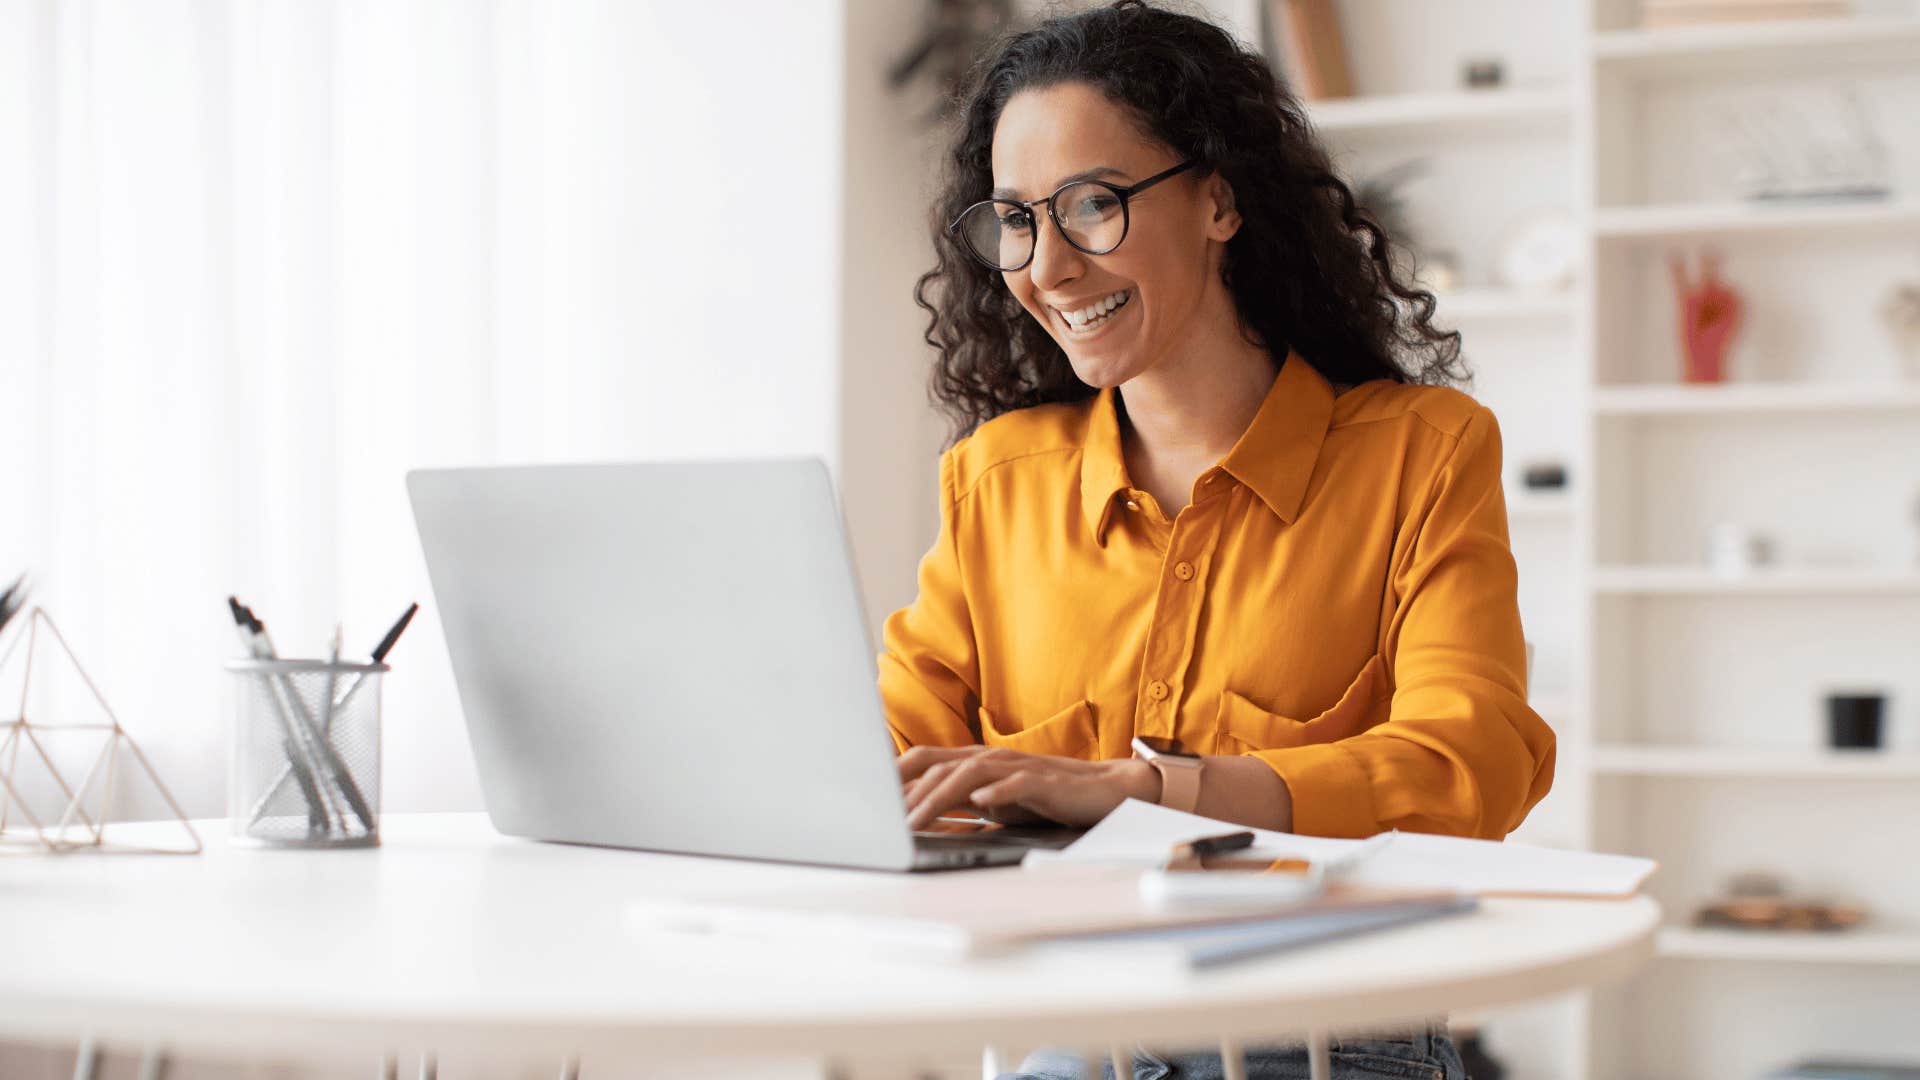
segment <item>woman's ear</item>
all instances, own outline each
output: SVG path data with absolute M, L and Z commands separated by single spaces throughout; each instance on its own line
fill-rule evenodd
M 1210 216 L 1207 225 L 1207 237 L 1224 243 L 1237 233 L 1242 220 L 1237 210 L 1233 189 L 1223 176 L 1216 172 L 1206 179 L 1204 188 L 1207 198 Z

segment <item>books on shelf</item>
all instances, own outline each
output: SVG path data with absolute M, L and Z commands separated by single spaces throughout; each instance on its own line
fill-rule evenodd
M 1281 69 L 1292 90 L 1303 100 L 1310 101 L 1350 97 L 1353 91 L 1338 14 L 1332 0 L 1268 0 L 1269 27 L 1278 39 L 1275 52 L 1282 57 Z
M 1851 13 L 1848 0 L 1642 0 L 1642 26 L 1652 29 L 1672 27 L 1767 21 L 1845 17 Z

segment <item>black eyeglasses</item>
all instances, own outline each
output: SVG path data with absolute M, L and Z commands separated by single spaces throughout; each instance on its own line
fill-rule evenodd
M 989 199 L 970 206 L 948 226 L 948 233 L 957 237 L 970 254 L 988 268 L 1004 272 L 1016 271 L 1030 264 L 1038 241 L 1033 209 L 1041 203 L 1047 204 L 1048 214 L 1069 244 L 1090 256 L 1112 252 L 1124 240 L 1130 221 L 1129 203 L 1132 197 L 1152 186 L 1198 164 L 1197 159 L 1190 159 L 1127 187 L 1098 180 L 1072 181 L 1044 198 L 1027 202 L 1005 199 Z

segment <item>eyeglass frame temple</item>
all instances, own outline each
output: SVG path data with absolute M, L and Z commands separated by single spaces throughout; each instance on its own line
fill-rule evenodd
M 979 206 L 997 203 L 1020 206 L 1032 213 L 1035 207 L 1042 203 L 1047 205 L 1047 215 L 1070 246 L 1084 254 L 1106 254 L 1116 249 L 1130 230 L 1130 200 L 1138 193 L 1199 164 L 1199 158 L 1188 158 L 1180 163 L 1131 185 L 1122 186 L 1095 179 L 1074 180 L 1060 186 L 1047 196 L 1031 201 L 991 198 L 979 201 L 967 207 L 945 228 L 949 235 L 956 234 L 962 220 Z M 1120 199 L 1123 218 L 1121 239 L 1104 252 L 1089 252 L 1074 242 L 1056 213 L 1054 199 L 1063 191 L 1075 186 L 1090 183 L 1105 187 Z M 1017 272 L 1030 264 L 1037 253 L 1037 234 L 1026 259 L 1012 267 L 989 266 L 994 270 L 1004 273 Z M 985 259 L 963 240 L 968 253 L 985 264 Z

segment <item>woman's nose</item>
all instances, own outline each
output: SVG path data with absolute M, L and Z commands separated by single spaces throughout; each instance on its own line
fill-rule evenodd
M 1028 269 L 1033 286 L 1044 291 L 1050 291 L 1080 275 L 1085 269 L 1084 255 L 1069 243 L 1055 223 L 1049 218 L 1043 218 L 1038 224 L 1033 258 Z

